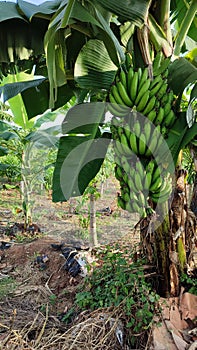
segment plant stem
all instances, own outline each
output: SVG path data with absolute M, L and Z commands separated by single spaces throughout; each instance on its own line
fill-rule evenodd
M 174 56 L 179 56 L 182 47 L 185 41 L 186 36 L 190 28 L 191 24 L 195 17 L 195 15 L 197 11 L 197 2 L 196 0 L 192 0 L 190 7 L 189 7 L 182 23 L 176 37 L 174 48 Z
M 163 29 L 164 33 L 165 32 L 167 40 L 172 47 L 172 35 L 170 21 L 170 6 L 171 0 L 161 0 L 161 4 L 160 6 L 161 10 L 160 15 L 160 24 Z

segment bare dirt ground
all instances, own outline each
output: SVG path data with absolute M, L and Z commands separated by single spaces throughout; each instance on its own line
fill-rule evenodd
M 51 244 L 63 244 L 67 247 L 74 247 L 90 248 L 87 252 L 94 261 L 99 264 L 95 256 L 96 249 L 91 249 L 87 226 L 82 224 L 82 219 L 88 219 L 88 203 L 80 207 L 79 199 L 72 199 L 71 203 L 52 203 L 50 195 L 40 195 L 36 193 L 33 197 L 34 203 L 33 220 L 41 229 L 42 233 L 27 234 L 19 231 L 15 237 L 6 236 L 3 230 L 17 222 L 21 222 L 22 218 L 20 210 L 20 196 L 15 190 L 4 191 L 0 192 L 0 240 L 12 245 L 7 249 L 0 249 L 0 349 L 17 350 L 67 350 L 71 349 L 76 350 L 129 350 L 126 346 L 120 346 L 116 336 L 120 320 L 114 309 L 104 310 L 93 312 L 87 311 L 81 314 L 74 314 L 68 324 L 64 319 L 72 308 L 76 293 L 83 283 L 84 277 L 78 275 L 74 277 L 64 269 L 65 258 L 60 251 L 53 248 Z M 195 323 L 191 321 L 197 317 L 197 297 L 186 293 L 180 298 L 173 298 L 166 301 L 161 328 L 155 328 L 151 334 L 152 344 L 141 341 L 138 349 L 166 350 L 166 344 L 170 350 L 185 350 L 196 341 L 196 334 L 189 335 L 188 331 L 196 327 Z M 116 201 L 117 182 L 111 182 L 105 189 L 103 197 L 97 201 L 97 228 L 99 247 L 110 246 L 113 250 L 113 245 L 118 243 L 121 248 L 133 249 L 139 241 L 139 232 L 133 234 L 133 229 L 138 220 L 138 216 L 132 215 L 117 208 Z M 39 261 L 39 256 L 46 259 L 44 266 Z M 105 210 L 108 206 L 113 210 L 109 215 Z M 190 325 L 184 320 L 190 320 Z

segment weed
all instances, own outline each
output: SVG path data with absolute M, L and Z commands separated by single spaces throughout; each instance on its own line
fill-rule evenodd
M 126 327 L 130 330 L 131 338 L 131 344 L 135 344 L 135 336 L 140 333 L 144 333 L 151 327 L 155 313 L 159 311 L 158 304 L 159 296 L 152 290 L 150 284 L 146 283 L 143 267 L 144 261 L 140 261 L 134 262 L 131 255 L 128 261 L 128 252 L 126 252 L 127 260 L 124 256 L 125 252 L 116 251 L 115 253 L 108 250 L 102 258 L 103 262 L 102 266 L 93 270 L 93 273 L 85 279 L 85 284 L 82 291 L 78 292 L 76 295 L 76 304 L 82 309 L 90 308 L 92 310 L 105 307 L 104 308 L 112 306 L 117 307 L 121 305 L 121 312 L 123 310 Z
M 195 277 L 189 276 L 185 273 L 183 273 L 180 278 L 181 282 L 187 290 L 188 292 L 197 296 L 197 281 Z
M 1 299 L 7 295 L 11 292 L 16 288 L 16 283 L 13 278 L 9 277 L 5 277 L 5 278 L 0 279 L 0 299 Z

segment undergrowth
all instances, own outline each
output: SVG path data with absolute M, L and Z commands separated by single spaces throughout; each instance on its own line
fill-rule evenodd
M 129 255 L 127 251 L 122 252 L 118 250 L 112 252 L 109 247 L 102 256 L 101 265 L 102 266 L 94 268 L 93 272 L 86 278 L 84 284 L 81 289 L 76 295 L 76 305 L 82 310 L 88 309 L 93 310 L 110 307 L 119 308 L 121 311 L 121 318 L 129 334 L 130 341 L 131 345 L 135 345 L 136 340 L 136 336 L 147 334 L 153 323 L 153 317 L 157 312 L 159 315 L 160 309 L 158 305 L 159 297 L 152 289 L 151 285 L 146 281 L 146 277 L 144 273 L 144 266 L 145 261 L 141 260 L 135 261 L 133 255 Z

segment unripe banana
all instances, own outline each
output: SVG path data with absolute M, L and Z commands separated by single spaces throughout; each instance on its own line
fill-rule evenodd
M 128 193 L 127 192 L 123 194 L 122 197 L 126 204 L 130 202 L 130 197 Z
M 142 181 L 143 181 L 145 174 L 144 168 L 140 160 L 137 160 L 136 165 L 136 170 L 139 174 Z
M 172 103 L 168 102 L 164 105 L 164 114 L 166 117 L 169 113 L 171 109 L 171 104 Z
M 146 106 L 149 100 L 149 97 L 150 93 L 148 89 L 144 94 L 143 96 L 136 107 L 136 108 L 138 112 L 142 112 Z
M 125 71 L 122 69 L 121 69 L 119 74 L 120 80 L 123 85 L 125 88 L 126 90 L 127 86 L 127 79 Z
M 128 124 L 127 124 L 123 126 L 124 132 L 126 136 L 128 141 L 130 142 L 130 136 L 131 132 L 130 128 Z
M 146 206 L 146 202 L 145 197 L 142 191 L 139 191 L 138 201 L 140 206 L 145 207 Z
M 138 190 L 138 191 L 142 191 L 143 190 L 143 186 L 141 178 L 139 173 L 137 172 L 135 172 L 134 177 L 135 185 Z
M 142 73 L 141 80 L 140 78 L 139 85 L 139 91 L 141 88 L 148 78 L 148 69 L 149 68 L 145 67 Z
M 157 128 L 161 126 L 157 126 L 153 131 L 152 136 L 150 142 L 148 146 L 153 155 L 154 155 L 155 152 L 157 148 L 159 133 L 160 128 Z
M 138 104 L 143 97 L 146 91 L 148 91 L 148 90 L 150 86 L 150 79 L 147 79 L 139 90 L 138 94 L 135 100 L 135 105 L 139 105 Z
M 152 80 L 150 86 L 150 90 L 152 90 L 158 83 L 162 81 L 163 83 L 163 80 L 161 76 L 160 75 L 158 76 Z
M 125 208 L 128 212 L 132 213 L 133 211 L 133 207 L 131 202 L 130 201 L 126 203 Z
M 139 154 L 141 155 L 145 155 L 147 146 L 146 143 L 146 138 L 144 134 L 145 133 L 142 133 L 139 138 Z
M 162 184 L 162 178 L 160 176 L 154 181 L 156 182 L 151 183 L 150 190 L 152 192 L 157 192 L 159 191 Z
M 136 133 L 131 133 L 130 136 L 130 141 L 129 139 L 130 147 L 135 154 L 137 155 L 139 154 L 138 145 L 138 140 L 136 135 L 134 134 Z
M 141 212 L 141 209 L 138 204 L 134 201 L 132 204 L 133 210 L 134 212 L 139 213 Z
M 155 167 L 155 162 L 156 161 L 153 160 L 149 161 L 149 162 L 146 167 L 146 172 L 151 174 L 151 178 L 152 177 Z
M 163 80 L 161 79 L 152 89 L 151 87 L 150 93 L 150 97 L 155 96 L 158 92 L 162 86 L 163 84 Z
M 128 162 L 126 157 L 124 156 L 122 156 L 121 163 L 122 167 L 127 174 L 130 172 L 130 166 Z M 125 182 L 127 182 L 126 180 Z
M 159 91 L 157 93 L 157 98 L 160 99 L 161 99 L 166 92 L 167 88 L 168 88 L 168 84 L 165 82 L 163 82 L 163 84 Z
M 138 73 L 138 82 L 140 82 L 142 75 L 142 69 L 140 66 L 137 71 Z
M 121 140 L 121 145 L 123 150 L 123 154 L 126 154 L 128 156 L 132 156 L 132 152 L 130 148 L 125 134 L 124 133 L 121 135 L 120 142 Z
M 124 152 L 120 141 L 118 140 L 116 140 L 115 143 L 115 147 L 114 148 L 116 153 L 116 149 L 118 152 L 118 153 L 122 155 L 123 153 L 124 155 Z
M 111 92 L 109 95 L 109 99 L 111 103 L 108 104 L 108 108 L 111 113 L 115 116 L 121 117 L 125 117 L 128 113 L 128 107 L 121 105 L 117 104 L 117 103 L 113 95 L 112 94 Z
M 148 145 L 151 137 L 152 127 L 151 128 L 151 123 L 147 120 L 144 125 L 144 133 L 146 141 L 146 145 Z
M 133 78 L 131 82 L 130 91 L 130 96 L 132 101 L 134 102 L 136 98 L 138 90 L 138 72 L 134 72 L 134 74 Z
M 133 103 L 129 97 L 125 88 L 121 81 L 118 81 L 116 85 L 119 93 L 122 100 L 126 106 L 131 107 L 133 106 Z
M 132 65 L 132 58 L 129 52 L 127 52 L 125 56 L 127 57 L 125 57 L 126 65 L 127 70 L 129 70 Z
M 143 186 L 144 184 L 144 190 L 148 191 L 150 187 L 152 180 L 152 176 L 151 172 L 146 172 L 145 175 L 144 182 Z
M 130 192 L 133 192 L 138 193 L 139 190 L 137 189 L 135 184 L 134 177 L 136 175 L 131 172 L 133 171 L 130 171 L 130 175 L 128 175 L 128 185 L 130 189 Z
M 141 133 L 141 128 L 140 121 L 138 120 L 136 120 L 133 125 L 133 131 L 137 137 L 139 137 Z
M 164 118 L 164 110 L 161 106 L 157 115 L 157 117 L 155 121 L 155 125 L 161 125 Z
M 111 93 L 113 96 L 117 104 L 124 105 L 125 105 L 125 104 L 120 96 L 118 89 L 116 85 L 112 85 L 111 89 Z
M 175 114 L 174 114 L 173 110 L 170 110 L 170 111 L 167 116 L 165 116 L 164 122 L 164 126 L 168 127 L 169 128 L 172 126 L 176 118 Z
M 127 75 L 127 88 L 129 92 L 131 88 L 131 86 L 132 81 L 134 74 L 134 72 L 133 67 L 130 67 Z
M 154 109 L 156 101 L 156 97 L 154 96 L 152 96 L 147 104 L 145 108 L 142 112 L 142 114 L 146 116 Z
M 154 183 L 159 176 L 160 178 L 160 168 L 158 165 L 157 168 L 156 166 L 152 175 L 152 182 Z

